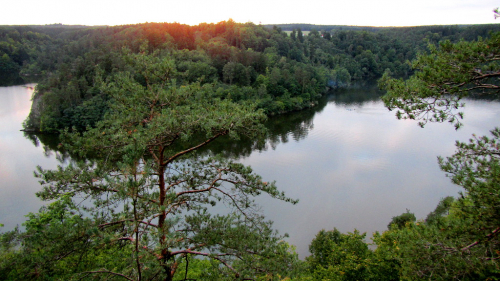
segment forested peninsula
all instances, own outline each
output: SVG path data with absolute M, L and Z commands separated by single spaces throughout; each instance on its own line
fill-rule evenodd
M 346 87 L 353 83 L 379 77 L 388 69 L 397 78 L 413 73 L 408 61 L 414 59 L 418 53 L 426 50 L 428 44 L 446 40 L 454 42 L 488 36 L 489 32 L 499 30 L 498 25 L 452 26 L 434 26 L 399 28 L 354 27 L 344 26 L 319 26 L 300 24 L 265 26 L 228 20 L 214 24 L 202 24 L 192 26 L 175 23 L 152 23 L 107 27 L 66 26 L 62 25 L 34 26 L 0 26 L 0 72 L 4 78 L 17 72 L 24 77 L 42 76 L 34 98 L 33 110 L 24 125 L 27 130 L 46 132 L 56 132 L 68 126 L 83 130 L 101 120 L 107 110 L 109 97 L 99 87 L 97 80 L 106 80 L 121 71 L 130 71 L 140 80 L 134 67 L 126 58 L 127 54 L 147 53 L 156 57 L 170 57 L 176 68 L 170 75 L 177 85 L 199 84 L 210 88 L 213 96 L 239 103 L 252 102 L 269 115 L 308 108 L 317 104 L 318 99 L 331 88 Z
M 500 193 L 500 128 L 492 129 L 491 136 L 474 136 L 467 142 L 457 142 L 454 156 L 438 159 L 440 167 L 464 191 L 457 197 L 445 197 L 422 221 L 409 211 L 388 220 L 388 231 L 374 233 L 372 249 L 358 230 L 346 234 L 334 230 L 321 230 L 310 244 L 310 256 L 302 261 L 285 239 L 287 234 L 279 234 L 259 211 L 254 197 L 263 195 L 292 204 L 301 199 L 288 197 L 271 182 L 266 182 L 249 167 L 218 155 L 199 152 L 220 137 L 259 139 L 267 133 L 263 123 L 267 116 L 313 107 L 328 90 L 351 85 L 369 79 L 379 79 L 379 87 L 387 91 L 383 99 L 388 109 L 395 110 L 397 118 L 419 120 L 422 127 L 431 122 L 448 122 L 460 129 L 462 99 L 472 94 L 493 95 L 500 93 L 500 25 L 438 26 L 394 28 L 319 26 L 301 24 L 266 26 L 230 21 L 192 26 L 175 23 L 153 23 L 108 27 L 62 26 L 0 26 L 0 76 L 39 77 L 31 112 L 24 125 L 26 130 L 62 134 L 59 148 L 70 152 L 72 160 L 51 171 L 39 166 L 35 174 L 43 187 L 36 195 L 49 203 L 37 213 L 29 213 L 23 227 L 0 234 L 0 279 L 5 280 L 309 280 L 498 280 L 500 276 Z

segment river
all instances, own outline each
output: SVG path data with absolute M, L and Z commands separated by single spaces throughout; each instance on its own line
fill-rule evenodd
M 388 111 L 380 100 L 380 92 L 370 85 L 354 89 L 331 92 L 320 105 L 312 109 L 270 118 L 267 124 L 270 134 L 264 146 L 257 146 L 250 141 L 237 143 L 220 142 L 213 145 L 212 150 L 224 153 L 251 167 L 267 181 L 275 180 L 279 188 L 289 196 L 300 200 L 296 206 L 263 197 L 258 200 L 266 217 L 274 221 L 275 228 L 290 235 L 287 241 L 296 246 L 301 259 L 308 255 L 308 246 L 318 231 L 335 227 L 344 233 L 357 229 L 370 235 L 375 231 L 384 231 L 393 216 L 399 215 L 408 209 L 421 219 L 431 212 L 442 197 L 457 196 L 461 188 L 452 184 L 438 166 L 436 156 L 451 156 L 455 149 L 455 140 L 467 141 L 473 133 L 484 136 L 499 123 L 500 105 L 498 101 L 482 99 L 466 99 L 464 127 L 457 131 L 449 124 L 429 124 L 423 129 L 418 126 L 416 121 L 396 119 L 393 112 Z M 33 174 L 37 164 L 47 169 L 54 168 L 62 161 L 59 153 L 43 147 L 36 137 L 28 135 L 21 131 L 23 121 L 29 113 L 34 84 L 0 87 L 0 181 L 0 222 L 6 225 L 0 231 L 10 230 L 24 221 L 27 212 L 36 212 L 42 204 L 34 194 L 41 188 Z

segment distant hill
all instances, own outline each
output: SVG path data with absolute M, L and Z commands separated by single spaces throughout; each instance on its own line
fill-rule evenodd
M 303 31 L 309 31 L 313 30 L 322 31 L 348 31 L 369 31 L 374 32 L 382 30 L 391 29 L 408 29 L 423 28 L 421 29 L 437 28 L 456 27 L 463 28 L 475 26 L 480 26 L 478 25 L 442 25 L 420 26 L 399 27 L 393 26 L 384 27 L 366 26 L 360 26 L 338 25 L 320 25 L 300 23 L 293 23 L 291 24 L 271 24 L 263 25 L 267 28 L 272 28 L 275 26 L 279 28 L 283 31 L 289 31 L 298 30 L 299 28 Z M 492 26 L 497 24 L 489 24 Z
M 322 31 L 320 30 L 329 31 L 336 30 L 355 31 L 359 31 L 363 30 L 368 31 L 376 31 L 389 28 L 390 27 L 382 27 L 360 26 L 336 25 L 320 25 L 300 23 L 295 23 L 291 24 L 275 24 L 263 25 L 268 28 L 272 28 L 275 26 L 279 28 L 284 31 L 292 31 L 299 28 L 303 31 L 309 31 L 313 30 Z

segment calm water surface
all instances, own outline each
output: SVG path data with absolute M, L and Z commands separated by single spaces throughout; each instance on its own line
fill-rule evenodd
M 270 135 L 264 147 L 257 147 L 251 143 L 232 143 L 222 142 L 214 146 L 213 151 L 223 151 L 250 166 L 267 181 L 276 180 L 278 187 L 292 197 L 301 200 L 296 206 L 263 197 L 258 198 L 264 213 L 279 231 L 290 235 L 288 241 L 296 246 L 301 258 L 308 256 L 308 245 L 319 230 L 336 228 L 343 232 L 350 232 L 357 229 L 370 235 L 375 231 L 384 231 L 392 217 L 401 214 L 408 209 L 421 219 L 434 209 L 441 197 L 458 195 L 460 187 L 453 185 L 439 169 L 436 157 L 453 155 L 456 140 L 466 141 L 472 134 L 485 135 L 499 123 L 500 103 L 496 101 L 478 100 L 466 100 L 464 127 L 456 132 L 451 124 L 428 124 L 423 130 L 413 121 L 402 121 L 395 118 L 394 113 L 387 110 L 379 99 L 380 93 L 370 87 L 332 93 L 321 105 L 314 109 L 272 118 L 267 123 Z M 11 229 L 25 220 L 24 216 L 29 212 L 36 212 L 42 204 L 34 195 L 41 187 L 32 175 L 37 165 L 47 168 L 55 168 L 59 162 L 56 153 L 42 147 L 19 130 L 30 109 L 31 85 L 0 87 L 0 211 L 0 223 L 6 224 L 3 230 Z
M 6 225 L 0 231 L 10 230 L 25 220 L 24 216 L 30 212 L 37 212 L 42 203 L 34 194 L 41 189 L 38 180 L 32 175 L 38 165 L 47 168 L 56 168 L 59 162 L 56 159 L 56 153 L 44 149 L 42 144 L 36 144 L 21 131 L 23 122 L 30 112 L 31 98 L 35 84 L 27 84 L 22 86 L 18 86 L 0 87 L 0 208 L 0 223 Z

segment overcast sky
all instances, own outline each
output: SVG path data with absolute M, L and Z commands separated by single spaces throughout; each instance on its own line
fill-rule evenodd
M 65 0 L 0 0 L 2 13 L 0 20 L 0 25 L 19 25 L 60 23 L 71 25 L 118 25 L 148 22 L 176 22 L 193 25 L 203 22 L 214 23 L 231 18 L 237 22 L 252 22 L 256 24 L 305 23 L 331 25 L 390 26 L 401 26 L 500 23 L 500 19 L 495 21 L 492 10 L 500 6 L 500 1 L 496 0 L 351 0 L 309 0 L 305 1 L 291 0 L 286 1 L 280 0 L 176 0 L 89 0 L 85 1 Z

